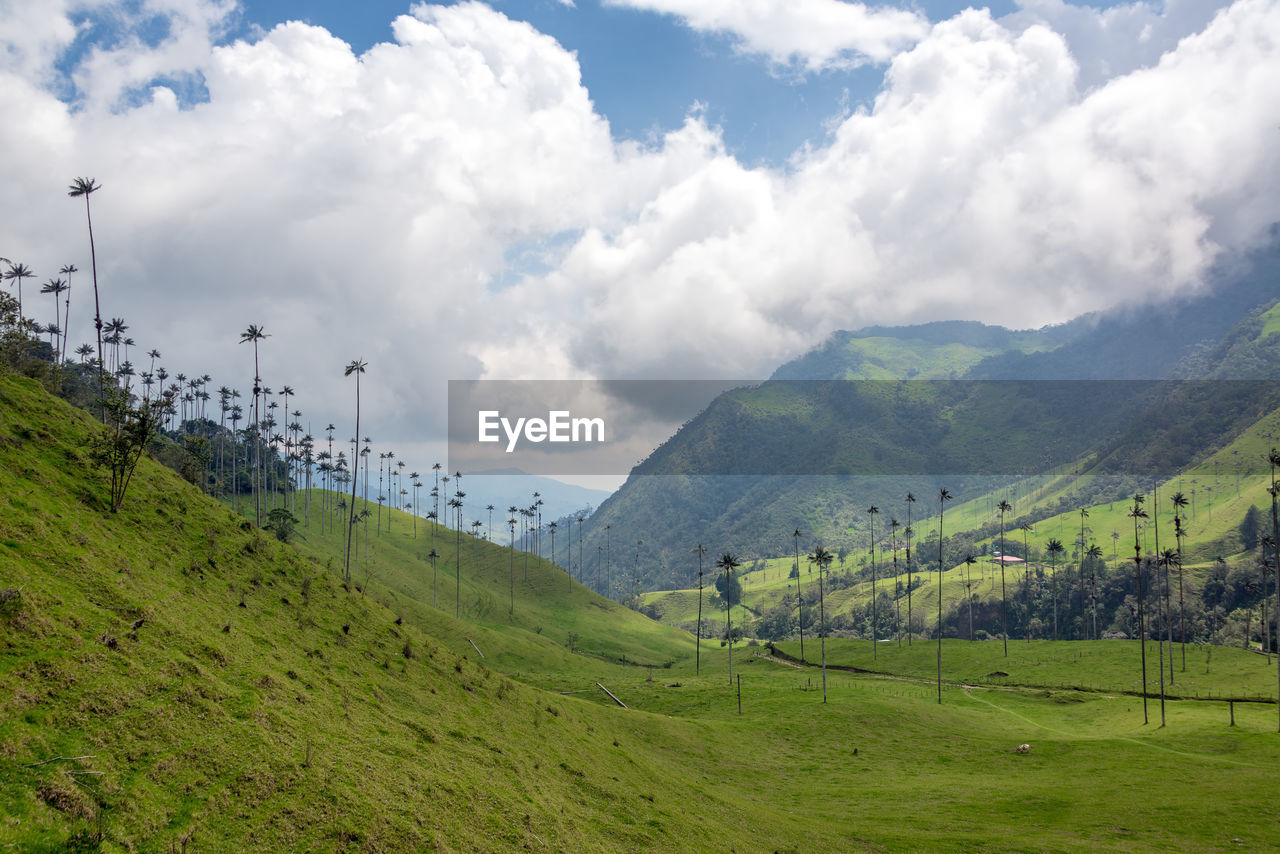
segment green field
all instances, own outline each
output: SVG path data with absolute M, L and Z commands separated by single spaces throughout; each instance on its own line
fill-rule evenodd
M 438 529 L 399 513 L 371 528 L 349 586 L 342 583 L 338 534 L 322 525 L 318 491 L 295 547 L 285 545 L 146 459 L 119 515 L 102 510 L 103 478 L 83 452 L 92 420 L 47 397 L 33 383 L 4 375 L 0 385 L 0 591 L 0 749 L 0 847 L 25 851 L 91 850 L 100 825 L 102 851 L 492 851 L 1053 851 L 1254 850 L 1274 844 L 1274 821 L 1260 802 L 1280 758 L 1274 663 L 1242 650 L 1190 648 L 1163 729 L 1154 696 L 1144 725 L 1134 642 L 1065 643 L 1012 641 L 1007 661 L 998 642 L 945 642 L 943 703 L 937 703 L 934 643 L 916 640 L 910 647 L 831 639 L 825 703 L 821 668 L 765 659 L 766 647 L 741 644 L 729 649 L 651 620 L 587 591 L 551 564 L 510 550 Z M 1229 726 L 1227 696 L 1268 698 L 1235 704 L 1235 727 Z M 767 592 L 782 564 L 770 564 L 759 590 Z M 809 637 L 805 657 L 813 662 L 819 645 Z

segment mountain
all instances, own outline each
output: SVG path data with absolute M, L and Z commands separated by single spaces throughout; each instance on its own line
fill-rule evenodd
M 906 492 L 934 497 L 941 486 L 966 496 L 987 492 L 1034 472 L 1065 470 L 1121 476 L 1111 482 L 1117 496 L 1139 479 L 1187 468 L 1279 406 L 1280 351 L 1274 274 L 1280 250 L 1275 246 L 1215 267 L 1205 294 L 1156 306 L 1092 315 L 1041 330 L 1015 331 L 968 321 L 834 333 L 822 346 L 778 368 L 767 383 L 723 394 L 632 470 L 627 482 L 587 522 L 587 579 L 616 597 L 641 589 L 687 586 L 697 569 L 688 552 L 697 543 L 754 557 L 789 554 L 794 530 L 831 548 L 865 541 L 869 506 L 898 506 Z M 613 555 L 621 542 L 625 556 L 639 540 L 639 559 L 623 561 Z

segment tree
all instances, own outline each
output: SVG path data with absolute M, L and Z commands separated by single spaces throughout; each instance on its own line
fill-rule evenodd
M 741 566 L 741 562 L 731 553 L 725 552 L 715 563 L 716 568 L 724 570 L 726 598 L 726 631 L 729 653 L 729 683 L 733 683 L 732 662 L 732 651 L 734 639 L 732 632 L 731 612 L 733 601 L 731 597 L 732 587 L 731 580 L 736 569 Z
M 703 585 L 703 556 L 708 550 L 700 543 L 692 551 L 698 554 L 698 577 L 699 581 L 698 606 L 698 613 L 696 631 L 695 668 L 695 675 L 700 674 L 700 642 L 702 623 Z M 581 525 L 580 527 L 580 538 L 581 536 Z
M 1085 595 L 1084 572 L 1084 565 L 1086 557 L 1086 531 L 1085 521 L 1089 515 L 1088 510 L 1083 507 L 1079 509 L 1081 521 L 1079 544 L 1079 555 L 1078 574 L 1081 630 L 1085 630 L 1085 608 L 1084 603 Z
M 1098 639 L 1097 624 L 1097 580 L 1096 573 L 1091 571 L 1090 582 L 1091 591 L 1090 594 L 1093 628 L 1092 634 L 1094 639 Z M 1096 562 L 1102 560 L 1103 554 L 1102 548 L 1095 543 L 1090 545 L 1086 553 L 1087 557 Z
M 352 531 L 355 523 L 355 508 L 356 488 L 358 469 L 358 456 L 353 454 L 353 469 L 351 478 L 352 486 L 347 533 L 345 565 L 345 582 L 350 583 L 350 568 Z M 359 436 L 360 416 L 360 376 L 366 372 L 367 364 L 361 359 L 357 359 L 350 362 L 344 369 L 344 376 L 350 376 L 354 374 L 356 378 L 356 405 L 355 434 Z M 260 331 L 257 327 L 251 326 L 247 334 Z M 257 372 L 256 353 L 256 338 L 255 343 L 255 376 Z M 255 392 L 257 392 L 257 380 L 255 377 Z
M 439 555 L 433 547 L 429 552 L 427 556 L 433 567 L 433 607 L 438 607 L 438 587 L 437 560 Z
M 52 278 L 41 287 L 40 293 L 53 295 L 55 307 L 55 326 L 61 327 L 62 320 L 59 302 L 59 296 L 69 290 L 69 287 L 64 279 L 58 278 Z M 56 365 L 60 360 L 58 356 L 59 349 L 55 348 L 54 353 L 54 359 Z
M 253 399 L 250 416 L 250 424 L 256 426 L 261 414 L 259 407 L 259 396 L 262 391 L 259 370 L 259 359 L 258 342 L 268 336 L 259 325 L 250 324 L 240 337 L 240 343 L 252 342 L 253 346 L 255 366 L 254 370 Z M 256 523 L 261 525 L 261 483 L 258 472 L 261 462 L 261 452 L 259 447 L 255 447 L 255 461 L 253 471 L 254 478 L 255 508 Z M 347 369 L 347 376 L 352 372 L 357 362 L 352 362 Z M 363 373 L 363 363 L 358 370 Z M 349 559 L 347 580 L 349 583 Z M 359 381 L 357 376 L 357 398 Z
M 94 178 L 76 177 L 68 189 L 69 198 L 83 197 L 85 201 L 87 226 L 91 252 L 91 267 L 94 291 L 95 307 L 94 325 L 97 332 L 97 355 L 99 363 L 99 372 L 100 388 L 105 384 L 105 377 L 103 372 L 102 327 L 98 282 L 96 272 L 96 253 L 92 227 L 89 196 L 101 188 Z
M 1254 505 L 1250 505 L 1238 527 L 1242 545 L 1244 551 L 1252 551 L 1258 547 L 1262 531 L 1263 519 L 1261 511 Z
M 1268 489 L 1271 500 L 1271 509 L 1273 525 L 1272 538 L 1272 545 L 1275 563 L 1275 602 L 1277 625 L 1280 626 L 1280 510 L 1278 510 L 1278 496 L 1280 496 L 1280 487 L 1276 480 L 1276 471 L 1280 464 L 1280 451 L 1273 447 L 1268 454 L 1268 460 L 1271 470 L 1271 483 Z M 1280 696 L 1280 655 L 1277 655 L 1278 698 Z
M 1000 517 L 1000 557 L 1001 579 L 1001 612 L 1003 651 L 1005 657 L 1008 657 L 1007 604 L 1005 566 L 1005 514 L 1013 509 L 1011 505 L 1006 499 L 1001 499 L 997 506 Z
M 904 530 L 905 544 L 905 557 L 908 577 L 907 588 L 908 605 L 907 624 L 907 635 L 908 647 L 912 643 L 912 623 L 913 619 L 912 606 L 912 584 L 911 539 L 913 534 L 912 523 L 912 508 L 917 499 L 909 491 L 906 495 L 907 511 L 907 523 Z
M 938 568 L 939 576 L 938 588 L 937 657 L 937 691 L 938 703 L 942 704 L 942 651 L 943 627 L 943 518 L 946 501 L 951 500 L 952 496 L 948 489 L 944 488 L 939 489 L 940 516 L 939 523 Z
M 68 264 L 60 268 L 59 273 L 67 277 L 66 282 L 67 286 L 64 307 L 64 322 L 67 328 L 67 335 L 63 335 L 63 346 L 59 361 L 66 362 L 66 343 L 69 336 L 70 328 L 70 320 L 69 313 L 71 294 L 72 275 L 79 270 L 72 264 Z M 154 364 L 151 369 L 154 370 Z
M 898 548 L 897 539 L 897 530 L 901 525 L 896 518 L 891 518 L 890 522 L 893 574 L 895 589 L 894 597 L 895 611 L 895 632 L 900 648 L 902 639 L 900 612 L 900 589 L 897 552 Z
M 792 534 L 795 551 L 795 557 L 798 618 L 798 623 L 800 638 L 800 658 L 802 665 L 805 661 L 804 644 L 804 635 L 803 600 L 801 594 L 801 579 L 799 570 L 798 547 L 798 543 L 801 533 L 797 527 Z
M 819 545 L 807 559 L 818 566 L 818 570 L 820 598 L 819 596 L 820 609 L 819 632 L 821 648 L 823 693 L 823 702 L 827 703 L 827 690 L 825 644 L 825 637 L 827 633 L 825 621 L 824 594 L 824 585 L 823 574 L 835 556 Z
M 509 613 L 513 616 L 514 610 L 514 565 L 515 543 L 515 530 L 517 521 L 514 515 L 509 517 L 508 524 L 510 532 L 509 563 L 509 572 L 510 606 Z M 509 509 L 514 512 L 514 506 Z
M 874 517 L 880 512 L 877 506 L 873 505 L 868 508 L 871 565 L 872 583 L 872 623 L 871 634 L 873 653 L 873 659 L 878 659 L 878 622 L 877 599 L 877 578 L 875 562 L 875 548 Z
M 103 399 L 103 408 L 107 418 L 104 429 L 91 440 L 90 455 L 94 462 L 110 471 L 109 508 L 112 514 L 119 512 L 138 461 L 158 431 L 167 399 L 149 402 L 135 408 L 130 406 L 127 392 L 113 385 Z
M 965 582 L 966 592 L 966 597 L 968 601 L 969 623 L 969 639 L 972 643 L 974 639 L 973 606 L 973 598 L 971 576 L 971 568 L 977 561 L 976 556 L 971 553 L 967 553 L 963 560 L 966 570 L 966 578 Z
M 10 280 L 16 281 L 17 285 L 18 303 L 18 318 L 20 325 L 23 318 L 21 288 L 23 279 L 35 277 L 35 273 L 25 263 L 10 263 L 8 268 L 3 277 Z
M 1025 522 L 1020 525 L 1024 540 L 1024 567 L 1023 572 L 1024 616 L 1026 640 L 1029 644 L 1031 637 L 1031 622 L 1030 599 L 1029 595 L 1031 578 L 1030 571 L 1030 556 L 1028 540 L 1028 535 L 1035 530 L 1029 522 Z
M 1058 625 L 1058 579 L 1056 573 L 1056 559 L 1065 550 L 1061 541 L 1055 538 L 1051 538 L 1046 545 L 1046 550 L 1050 557 L 1051 565 L 1050 579 L 1053 591 L 1053 628 L 1055 641 L 1059 640 Z
M 1139 537 L 1139 519 L 1149 518 L 1143 507 L 1144 497 L 1140 494 L 1135 494 L 1132 499 L 1133 503 L 1127 515 L 1134 520 L 1135 552 L 1134 558 L 1137 595 L 1137 612 L 1139 624 L 1139 642 L 1141 653 L 1141 662 L 1143 694 L 1144 724 L 1149 723 L 1145 654 L 1145 637 L 1141 543 Z
M 269 511 L 267 524 L 263 527 L 273 532 L 277 539 L 283 542 L 288 542 L 299 520 L 285 507 L 278 507 Z
M 1180 614 L 1179 629 L 1181 656 L 1181 671 L 1186 672 L 1186 613 L 1184 595 L 1182 559 L 1182 539 L 1186 535 L 1186 531 L 1181 513 L 1188 503 L 1186 497 L 1179 491 L 1174 493 L 1171 499 L 1175 509 L 1174 523 L 1175 527 L 1175 537 L 1179 578 L 1179 610 Z M 1252 504 L 1250 509 L 1255 509 Z

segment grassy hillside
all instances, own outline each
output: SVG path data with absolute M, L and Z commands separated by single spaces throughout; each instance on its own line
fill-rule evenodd
M 1275 704 L 1237 704 L 1234 729 L 1221 702 L 1170 701 L 1167 728 L 1142 725 L 1140 701 L 1129 694 L 1062 690 L 1056 680 L 1073 666 L 1124 679 L 1131 644 L 1100 645 L 1082 665 L 1077 644 L 1033 644 L 1034 658 L 1007 667 L 1011 684 L 1035 663 L 1047 688 L 1022 689 L 981 677 L 991 645 L 947 642 L 944 702 L 938 705 L 928 667 L 934 647 L 920 642 L 897 658 L 881 645 L 882 676 L 831 670 L 824 704 L 819 671 L 761 658 L 754 646 L 730 649 L 704 641 L 695 666 L 691 638 L 595 598 L 547 563 L 512 554 L 498 546 L 430 530 L 399 514 L 372 531 L 349 589 L 340 584 L 335 532 L 321 532 L 318 500 L 294 550 L 145 459 L 120 515 L 101 510 L 101 478 L 83 454 L 90 419 L 45 396 L 34 384 L 0 375 L 0 804 L 0 844 L 17 850 L 455 851 L 538 850 L 644 851 L 1191 850 L 1266 846 L 1274 835 L 1270 814 L 1254 807 L 1280 757 Z M 1235 683 L 1254 685 L 1250 659 L 1216 650 L 1201 687 L 1219 696 Z M 864 666 L 868 645 L 831 642 L 830 659 Z M 461 555 L 462 596 L 447 566 Z M 435 545 L 438 579 L 420 555 Z M 595 687 L 599 680 L 627 705 L 623 710 Z
M 190 843 L 194 850 L 465 850 L 536 847 L 563 851 L 696 847 L 703 815 L 731 809 L 745 816 L 721 832 L 730 845 L 744 846 L 765 831 L 778 840 L 823 837 L 773 809 L 759 794 L 710 777 L 691 790 L 683 756 L 704 756 L 704 771 L 732 756 L 704 726 L 645 715 L 620 716 L 592 701 L 538 692 L 504 676 L 479 658 L 462 637 L 476 635 L 436 609 L 426 617 L 408 613 L 403 600 L 345 590 L 328 567 L 281 544 L 145 459 L 120 515 L 101 508 L 102 475 L 91 467 L 83 451 L 91 420 L 46 396 L 34 383 L 0 374 L 0 580 L 4 642 L 0 664 L 0 758 L 1 844 L 25 850 L 57 850 L 74 834 L 94 834 L 101 819 L 107 850 L 167 850 Z

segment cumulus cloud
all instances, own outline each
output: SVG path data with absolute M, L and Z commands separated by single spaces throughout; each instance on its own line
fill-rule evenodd
M 269 386 L 292 385 L 306 417 L 339 422 L 353 395 L 340 369 L 358 355 L 370 362 L 362 392 L 377 441 L 408 442 L 443 433 L 446 379 L 473 377 L 758 377 L 842 327 L 963 317 L 1025 326 L 1068 319 L 1079 312 L 1192 292 L 1215 256 L 1255 244 L 1280 215 L 1276 85 L 1280 80 L 1280 8 L 1267 0 L 1239 0 L 1207 17 L 1180 2 L 1096 10 L 1040 0 L 1005 20 L 972 10 L 929 26 L 898 46 L 754 49 L 780 61 L 885 56 L 884 86 L 872 105 L 835 120 L 829 138 L 777 166 L 747 165 L 725 149 L 719 129 L 695 108 L 682 125 L 643 143 L 617 139 L 594 106 L 575 56 L 550 37 L 481 4 L 419 5 L 393 22 L 389 40 L 360 55 L 322 28 L 292 22 L 244 42 L 219 40 L 233 9 L 221 2 L 166 0 L 167 5 L 9 1 L 6 12 L 31 24 L 32 40 L 0 32 L 0 151 L 10 215 L 0 221 L 0 252 L 47 275 L 70 261 L 88 270 L 82 208 L 64 195 L 71 177 L 93 174 L 105 188 L 92 197 L 105 315 L 126 317 L 140 346 L 164 351 L 169 370 L 213 374 L 216 383 L 247 388 L 253 362 L 237 336 L 251 322 L 267 328 L 262 371 Z M 121 9 L 164 9 L 166 24 L 145 37 L 125 18 L 119 37 L 86 49 L 85 31 Z M 74 343 L 90 337 L 82 271 L 73 302 Z M 1154 48 L 1126 66 L 1116 58 L 1145 31 Z M 195 79 L 206 95 L 193 101 L 175 81 Z
M 607 3 L 674 15 L 695 30 L 730 35 L 743 51 L 763 55 L 779 65 L 796 64 L 808 72 L 829 68 L 845 68 L 868 62 L 884 62 L 925 35 L 928 21 L 919 13 L 892 7 L 877 7 L 841 0 L 606 0 Z

